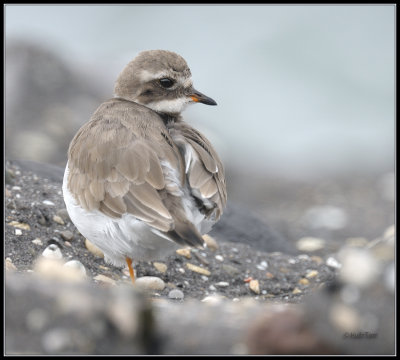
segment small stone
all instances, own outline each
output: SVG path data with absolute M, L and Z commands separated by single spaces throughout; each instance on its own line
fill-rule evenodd
M 48 245 L 50 246 L 45 247 L 47 248 L 42 252 L 42 256 L 49 259 L 62 259 L 63 257 L 62 253 L 60 249 L 57 245 L 53 244 Z
M 207 235 L 203 235 L 203 239 L 206 244 L 207 248 L 208 248 L 212 251 L 216 251 L 219 247 L 218 243 L 216 242 L 214 238 L 206 234 Z
M 97 275 L 93 278 L 93 279 L 98 282 L 105 284 L 112 285 L 116 285 L 116 281 L 111 278 L 101 274 Z
M 219 255 L 217 255 L 216 254 L 215 259 L 221 262 L 225 261 L 224 260 L 223 256 Z
M 223 264 L 222 266 L 222 270 L 229 274 L 233 276 L 239 274 L 240 272 L 241 271 L 237 268 L 231 265 L 227 264 Z
M 210 285 L 209 288 L 210 291 L 216 291 L 217 290 L 215 286 L 214 285 Z
M 304 215 L 304 219 L 308 224 L 312 228 L 324 228 L 328 229 L 333 230 L 341 229 L 347 225 L 348 217 L 345 211 L 339 207 L 327 205 L 328 206 L 315 206 L 308 209 Z
M 7 271 L 16 271 L 17 269 L 16 267 L 12 262 L 10 258 L 6 258 L 5 265 L 6 272 Z
M 308 279 L 313 278 L 317 276 L 319 274 L 317 270 L 310 270 L 306 273 L 305 277 Z
M 297 261 L 295 260 L 297 259 L 291 258 L 289 260 L 288 258 L 288 263 L 291 264 L 296 264 Z
M 251 291 L 253 291 L 256 295 L 260 294 L 260 292 L 259 281 L 257 280 L 251 280 L 249 283 L 249 287 Z
M 19 236 L 22 235 L 22 231 L 19 229 L 15 229 L 15 235 Z
M 13 186 L 12 189 L 14 191 L 21 191 L 21 187 L 19 186 Z
M 356 310 L 352 307 L 347 305 L 341 304 L 334 304 L 331 309 L 329 313 L 329 317 L 332 323 L 338 330 L 346 332 L 350 332 L 358 330 L 360 327 L 360 318 Z
M 71 268 L 72 270 L 77 272 L 77 274 L 78 274 L 84 278 L 86 277 L 86 270 L 84 266 L 80 261 L 76 260 L 70 260 L 63 265 L 64 267 Z
M 42 240 L 39 238 L 35 238 L 37 239 L 32 240 L 32 243 L 36 245 L 42 246 L 43 244 Z
M 100 258 L 103 258 L 104 256 L 103 252 L 96 246 L 87 239 L 85 239 L 85 245 L 88 250 L 94 255 Z
M 166 264 L 159 262 L 154 262 L 153 265 L 159 272 L 164 273 L 166 272 L 168 268 Z
M 222 296 L 217 294 L 213 294 L 213 295 L 206 296 L 206 297 L 201 300 L 201 301 L 206 303 L 210 305 L 217 305 L 221 303 L 223 298 Z
M 292 294 L 298 294 L 303 292 L 298 288 L 296 286 L 292 292 Z
M 44 200 L 42 203 L 49 206 L 55 206 L 55 203 L 49 200 Z
M 15 221 L 11 221 L 11 222 L 7 224 L 10 225 L 19 229 L 27 230 L 30 231 L 31 229 L 29 225 L 24 223 L 22 223 Z
M 71 231 L 67 230 L 63 231 L 62 232 L 61 230 L 60 235 L 64 241 L 71 241 L 73 239 L 74 235 Z
M 185 272 L 184 268 L 181 268 L 181 267 L 176 270 L 178 271 L 182 274 L 186 273 Z
M 186 263 L 186 267 L 190 270 L 197 273 L 204 275 L 209 276 L 211 275 L 210 271 L 201 267 L 194 265 L 190 263 Z
M 296 246 L 300 251 L 306 251 L 310 252 L 318 250 L 323 249 L 325 245 L 325 240 L 319 238 L 311 237 L 303 237 L 297 241 Z
M 168 294 L 168 298 L 180 300 L 183 300 L 184 296 L 184 294 L 181 290 L 177 289 L 172 289 Z
M 60 216 L 56 215 L 53 216 L 53 221 L 61 225 L 65 225 L 64 221 L 63 220 Z
M 207 276 L 203 275 L 201 275 L 202 280 L 204 281 L 208 281 L 209 279 Z
M 227 282 L 222 281 L 217 283 L 216 282 L 215 286 L 222 287 L 229 287 L 229 283 Z
M 71 247 L 72 246 L 70 242 L 69 241 L 65 241 L 64 243 L 66 246 Z
M 320 264 L 324 261 L 323 260 L 320 256 L 314 256 L 316 255 L 312 256 L 311 255 L 311 259 L 312 261 L 318 263 L 316 264 Z
M 162 279 L 158 277 L 149 276 L 145 276 L 136 279 L 135 284 L 138 287 L 144 290 L 157 291 L 162 291 L 165 287 L 165 283 Z
M 186 257 L 187 259 L 191 259 L 191 250 L 188 248 L 184 248 L 176 250 L 176 252 L 178 255 Z
M 372 255 L 370 251 L 364 249 L 348 248 L 342 248 L 338 255 L 341 261 L 342 265 L 340 277 L 345 283 L 353 284 L 361 287 L 365 287 L 373 283 L 380 274 L 380 262 Z
M 67 210 L 64 208 L 65 209 L 61 209 L 56 212 L 56 216 L 57 215 L 62 218 L 64 222 L 69 222 L 71 221 Z
M 274 276 L 271 272 L 267 272 L 266 275 L 267 278 L 270 279 L 274 278 Z
M 257 269 L 264 271 L 268 267 L 268 263 L 266 261 L 262 261 L 260 264 L 256 265 Z
M 326 261 L 326 265 L 333 268 L 340 269 L 342 266 L 343 265 L 339 263 L 335 258 L 331 257 L 328 257 Z
M 35 264 L 34 270 L 36 273 L 51 279 L 55 279 L 63 281 L 82 282 L 84 278 L 81 273 L 77 270 L 69 267 L 65 267 L 62 260 L 52 258 L 40 257 Z
M 309 285 L 309 280 L 305 278 L 301 278 L 298 282 L 299 284 L 304 285 Z

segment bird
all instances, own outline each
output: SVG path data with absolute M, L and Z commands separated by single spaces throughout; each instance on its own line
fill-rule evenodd
M 194 88 L 191 72 L 184 58 L 175 52 L 164 50 L 146 50 L 141 52 L 123 68 L 115 83 L 113 97 L 100 104 L 91 117 L 78 131 L 70 143 L 62 188 L 65 205 L 71 220 L 80 233 L 103 252 L 105 262 L 118 267 L 128 266 L 131 281 L 135 283 L 134 262 L 161 259 L 182 247 L 201 248 L 205 246 L 203 237 L 221 217 L 226 205 L 227 197 L 225 171 L 220 158 L 209 140 L 200 132 L 183 119 L 181 112 L 190 104 L 218 105 L 215 101 Z

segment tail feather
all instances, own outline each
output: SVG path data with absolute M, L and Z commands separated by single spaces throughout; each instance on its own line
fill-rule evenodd
M 167 232 L 166 235 L 172 239 L 176 242 L 181 245 L 188 245 L 194 247 L 204 247 L 204 241 L 201 235 L 194 225 L 188 222 L 186 223 L 175 223 L 175 229 Z

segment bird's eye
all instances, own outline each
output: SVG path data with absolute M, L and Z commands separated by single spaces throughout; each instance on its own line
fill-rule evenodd
M 163 78 L 159 80 L 160 85 L 165 88 L 169 88 L 173 86 L 174 84 L 174 80 L 167 78 Z

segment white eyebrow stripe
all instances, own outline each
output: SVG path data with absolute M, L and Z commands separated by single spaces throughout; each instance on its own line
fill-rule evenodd
M 141 82 L 147 82 L 156 79 L 160 79 L 164 77 L 168 77 L 168 75 L 164 72 L 152 73 L 146 70 L 142 70 L 139 76 L 141 80 Z
M 160 79 L 164 77 L 171 77 L 175 79 L 175 77 L 168 73 L 164 71 L 156 73 L 152 73 L 147 70 L 142 70 L 139 76 L 142 83 L 148 82 L 156 79 Z M 193 83 L 191 78 L 186 78 L 179 76 L 177 80 L 181 85 L 186 88 L 190 87 L 194 84 Z

